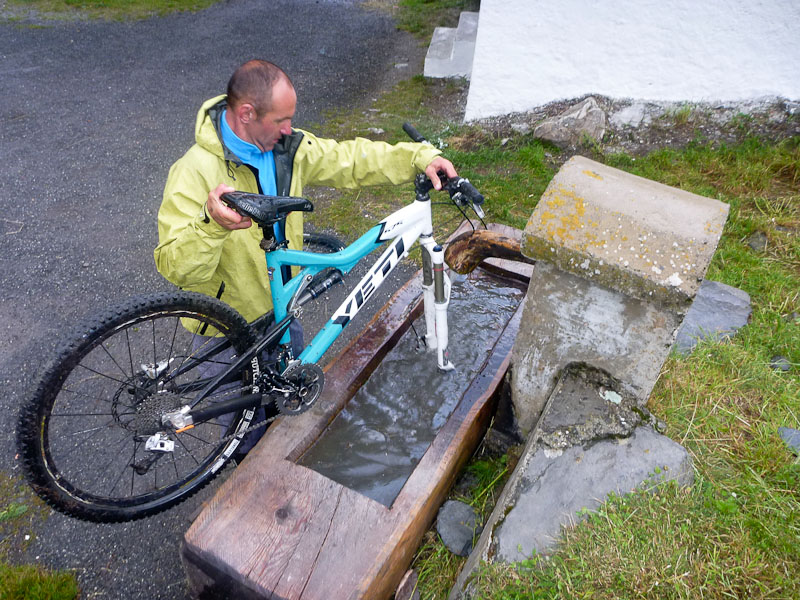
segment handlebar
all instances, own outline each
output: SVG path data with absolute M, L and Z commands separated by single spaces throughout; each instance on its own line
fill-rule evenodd
M 464 177 L 449 178 L 443 171 L 437 173 L 442 183 L 442 189 L 448 191 L 453 202 L 460 206 L 470 204 L 475 212 L 481 219 L 485 216 L 481 207 L 485 199 L 483 195 Z M 429 191 L 434 188 L 426 176 L 419 175 L 416 182 L 416 189 L 418 198 L 427 198 Z M 411 123 L 406 122 L 401 126 L 408 136 L 414 141 L 420 143 L 429 143 Z
M 405 122 L 402 126 L 403 129 L 412 140 L 416 142 L 424 143 L 428 141 L 418 132 L 414 126 L 407 122 Z

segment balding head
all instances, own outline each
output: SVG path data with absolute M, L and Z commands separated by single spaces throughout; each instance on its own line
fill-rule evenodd
M 255 109 L 258 115 L 262 115 L 272 109 L 273 89 L 278 82 L 284 81 L 293 87 L 291 81 L 286 73 L 273 63 L 263 60 L 251 60 L 240 66 L 231 77 L 228 83 L 227 91 L 228 105 L 233 109 L 245 103 L 251 104 Z

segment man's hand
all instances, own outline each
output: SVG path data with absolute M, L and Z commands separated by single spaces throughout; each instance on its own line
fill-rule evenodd
M 206 204 L 206 210 L 209 216 L 221 226 L 226 229 L 230 230 L 245 229 L 250 227 L 252 223 L 249 217 L 244 217 L 228 206 L 220 199 L 221 195 L 227 193 L 236 191 L 236 189 L 221 183 L 213 190 L 209 192 Z
M 443 172 L 450 178 L 457 177 L 457 173 L 453 164 L 448 160 L 438 155 L 425 169 L 425 173 L 433 184 L 436 190 L 442 190 L 442 183 L 438 175 L 439 170 Z

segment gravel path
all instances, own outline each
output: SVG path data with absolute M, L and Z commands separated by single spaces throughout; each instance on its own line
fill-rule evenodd
M 4 426 L 0 441 L 3 472 L 20 473 L 14 458 L 14 427 L 20 403 L 30 394 L 43 363 L 51 353 L 60 330 L 96 309 L 138 292 L 170 289 L 155 270 L 151 252 L 156 243 L 156 215 L 168 167 L 191 145 L 196 111 L 202 101 L 221 92 L 235 66 L 252 57 L 265 57 L 287 68 L 300 94 L 296 126 L 318 122 L 327 110 L 363 102 L 393 78 L 419 73 L 420 51 L 418 42 L 396 31 L 390 16 L 346 0 L 229 0 L 202 12 L 131 22 L 46 22 L 42 24 L 0 23 L 0 151 L 3 192 L 0 196 L 0 290 L 0 378 L 6 391 L 0 398 Z M 77 571 L 84 598 L 183 598 L 187 591 L 178 552 L 182 534 L 211 489 L 162 515 L 129 524 L 95 525 L 52 514 L 42 523 L 28 549 L 28 561 Z

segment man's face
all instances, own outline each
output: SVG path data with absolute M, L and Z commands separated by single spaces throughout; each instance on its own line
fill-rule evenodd
M 290 83 L 284 79 L 275 84 L 273 88 L 272 109 L 259 116 L 253 115 L 251 119 L 245 126 L 248 140 L 264 152 L 271 151 L 282 135 L 291 133 L 291 120 L 294 115 L 296 107 L 296 94 Z

